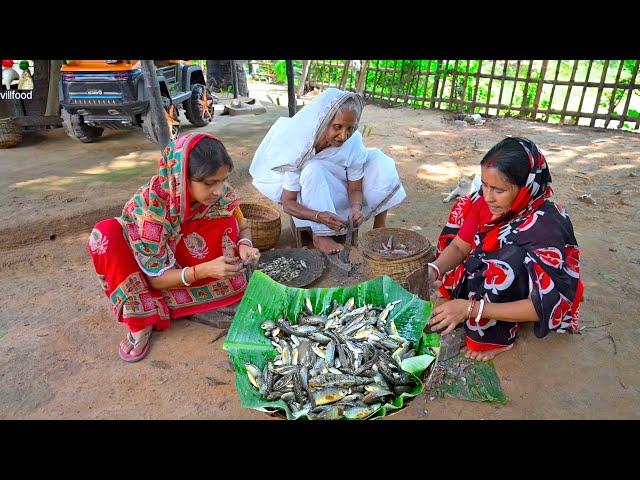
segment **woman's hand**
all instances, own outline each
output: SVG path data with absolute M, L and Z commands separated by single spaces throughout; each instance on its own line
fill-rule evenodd
M 429 323 L 433 330 L 439 331 L 445 329 L 441 333 L 442 336 L 450 333 L 455 329 L 457 325 L 465 321 L 467 317 L 467 312 L 470 304 L 470 300 L 459 299 L 455 299 L 440 305 L 433 310 L 433 313 Z
M 251 264 L 256 265 L 260 257 L 260 253 L 258 249 L 249 246 L 243 243 L 238 246 L 238 251 L 240 258 L 243 262 L 243 265 Z
M 344 221 L 337 215 L 330 212 L 325 211 L 321 212 L 317 215 L 317 222 L 325 225 L 335 231 L 341 230 L 344 226 Z
M 242 270 L 242 263 L 240 259 L 236 258 L 232 258 L 224 256 L 220 256 L 213 260 L 196 265 L 198 279 L 211 277 L 219 279 L 224 279 L 235 276 Z
M 355 204 L 359 206 L 351 206 L 349 214 L 349 218 L 352 222 L 353 227 L 356 228 L 360 226 L 363 222 L 364 220 L 364 216 L 361 210 L 361 206 L 357 204 Z

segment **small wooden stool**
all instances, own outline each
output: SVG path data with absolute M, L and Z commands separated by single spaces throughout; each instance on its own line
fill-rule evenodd
M 312 237 L 312 231 L 311 227 L 307 226 L 298 226 L 295 222 L 295 217 L 290 215 L 290 227 L 293 235 L 295 239 L 297 248 L 302 248 L 302 232 L 307 232 Z M 358 243 L 358 229 L 354 229 L 352 237 L 352 245 L 357 247 Z

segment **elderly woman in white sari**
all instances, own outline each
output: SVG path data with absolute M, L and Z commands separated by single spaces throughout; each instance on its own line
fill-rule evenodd
M 292 118 L 281 117 L 277 120 L 258 147 L 249 170 L 255 187 L 274 202 L 281 203 L 285 212 L 298 219 L 296 224 L 311 227 L 314 246 L 324 253 L 330 254 L 339 252 L 344 247 L 332 238 L 342 233 L 350 221 L 354 227 L 360 226 L 368 214 L 375 215 L 373 228 L 384 227 L 388 210 L 402 202 L 406 196 L 393 160 L 378 149 L 367 149 L 357 128 L 364 105 L 361 96 L 332 88 L 319 95 Z

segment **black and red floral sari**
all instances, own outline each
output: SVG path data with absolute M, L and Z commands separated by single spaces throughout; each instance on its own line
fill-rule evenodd
M 549 200 L 552 194 L 551 178 L 545 158 L 534 143 L 526 139 L 511 137 L 525 149 L 529 162 L 529 177 L 517 195 L 509 211 L 492 221 L 481 190 L 469 196 L 461 197 L 452 207 L 449 219 L 438 240 L 437 256 L 457 235 L 472 246 L 471 252 L 462 264 L 444 275 L 440 293 L 446 299 L 483 299 L 487 302 L 500 303 L 516 301 L 531 298 L 539 319 L 534 325 L 534 334 L 541 339 L 550 331 L 562 331 L 579 332 L 579 309 L 583 294 L 583 284 L 580 278 L 580 256 L 572 225 L 565 209 Z M 502 347 L 513 343 L 520 324 L 483 317 L 477 322 L 472 318 L 465 322 L 468 349 L 479 351 Z

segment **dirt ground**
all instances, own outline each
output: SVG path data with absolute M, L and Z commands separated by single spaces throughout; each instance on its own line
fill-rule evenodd
M 267 419 L 266 414 L 241 407 L 226 353 L 217 329 L 187 320 L 178 321 L 168 330 L 154 335 L 149 356 L 137 364 L 124 364 L 117 355 L 117 346 L 126 329 L 112 319 L 84 244 L 92 225 L 102 218 L 117 215 L 128 197 L 154 172 L 159 152 L 140 133 L 108 131 L 100 143 L 81 144 L 58 130 L 28 137 L 20 147 L 0 151 L 0 292 L 0 419 Z M 582 310 L 584 329 L 581 335 L 555 334 L 537 340 L 529 326 L 520 335 L 515 348 L 494 360 L 508 404 L 499 406 L 448 399 L 431 399 L 428 392 L 416 398 L 391 419 L 640 419 L 640 326 L 637 315 L 640 286 L 640 135 L 585 127 L 557 126 L 509 119 L 489 120 L 482 126 L 457 127 L 444 112 L 366 106 L 361 123 L 372 131 L 364 140 L 367 146 L 380 148 L 395 159 L 409 198 L 389 214 L 389 227 L 421 226 L 421 233 L 434 242 L 451 207 L 441 201 L 462 173 L 478 172 L 481 155 L 506 135 L 526 136 L 536 142 L 548 158 L 558 202 L 568 207 L 582 253 L 582 269 L 586 290 Z M 204 129 L 222 138 L 238 167 L 230 180 L 245 199 L 261 199 L 249 180 L 248 167 L 258 143 L 278 116 L 287 114 L 285 108 L 269 104 L 266 115 L 218 118 Z M 313 287 L 357 282 L 362 276 L 342 280 L 329 270 Z M 285 214 L 279 246 L 294 246 Z M 598 204 L 583 204 L 577 197 L 586 191 Z

